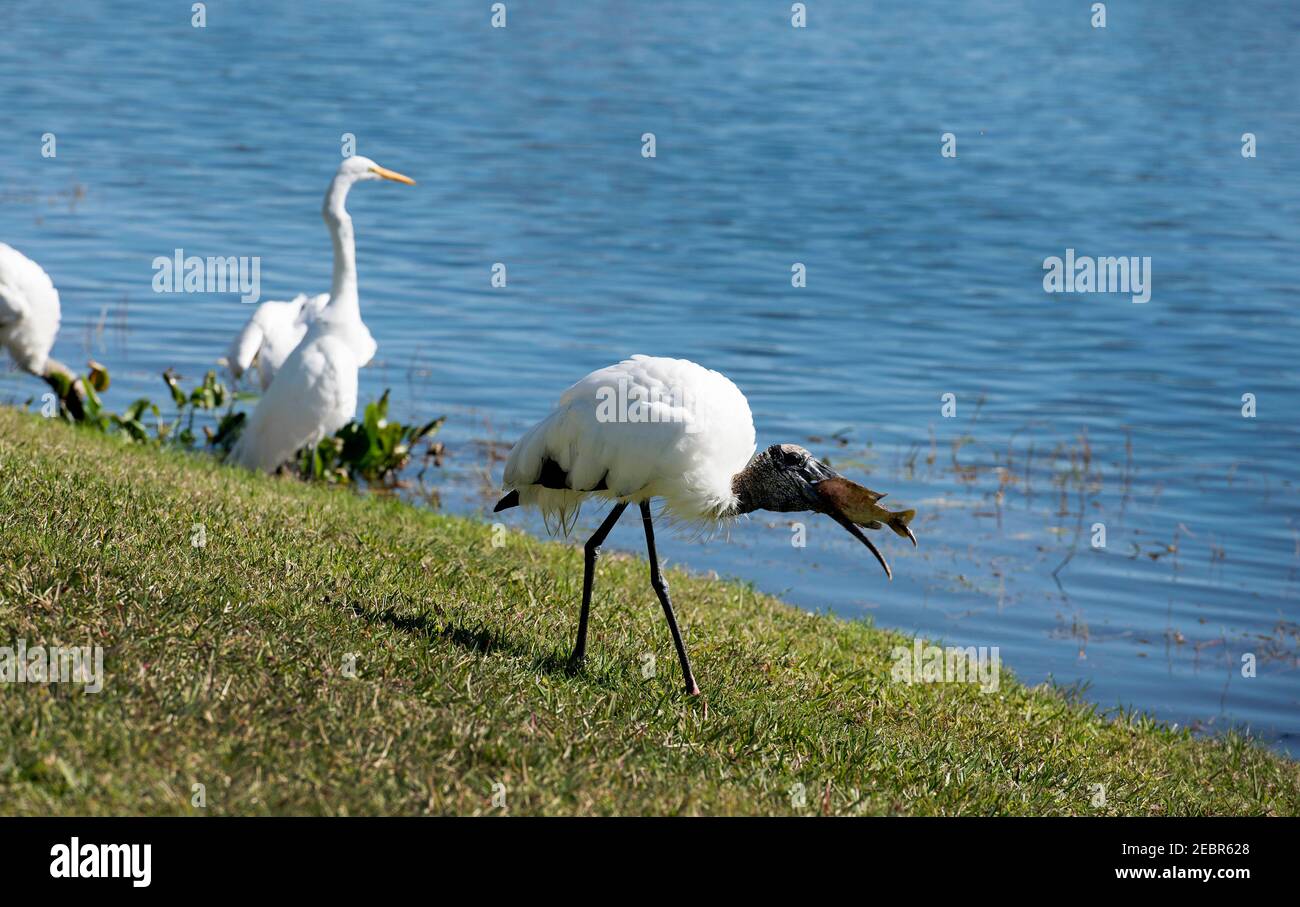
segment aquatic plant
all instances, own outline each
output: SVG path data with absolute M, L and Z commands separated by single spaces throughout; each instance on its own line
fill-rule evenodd
M 194 430 L 195 417 L 201 412 L 215 412 L 228 404 L 227 412 L 216 418 L 217 426 L 216 431 L 204 424 L 203 431 L 207 446 L 223 454 L 228 453 L 246 419 L 246 413 L 234 411 L 234 404 L 239 401 L 257 399 L 253 394 L 228 390 L 213 370 L 206 373 L 202 383 L 187 393 L 180 387 L 178 375 L 170 368 L 162 373 L 178 411 L 178 417 L 169 435 L 184 447 L 192 447 L 197 439 Z M 186 425 L 180 427 L 182 420 Z
M 359 478 L 374 486 L 391 488 L 398 486 L 398 475 L 410 460 L 412 451 L 418 442 L 435 434 L 445 420 L 442 416 L 420 426 L 404 424 L 388 420 L 389 391 L 385 390 L 380 399 L 367 405 L 362 420 L 350 422 L 332 436 L 324 439 L 313 448 L 303 448 L 298 454 L 298 472 L 304 478 L 336 483 L 354 482 Z M 435 454 L 441 452 L 441 445 L 431 448 Z
M 186 391 L 180 375 L 170 368 L 161 374 L 176 410 L 174 418 L 164 416 L 160 407 L 147 397 L 139 398 L 119 414 L 105 408 L 100 396 L 112 383 L 106 367 L 92 361 L 84 380 L 84 414 L 78 420 L 60 400 L 59 418 L 104 434 L 115 435 L 127 442 L 192 449 L 200 447 L 223 459 L 229 453 L 247 421 L 247 413 L 236 408 L 237 403 L 256 400 L 257 395 L 227 387 L 214 370 L 208 370 L 199 384 Z M 292 462 L 283 469 L 307 480 L 338 484 L 364 482 L 377 488 L 392 489 L 403 486 L 400 476 L 420 441 L 428 442 L 425 459 L 439 466 L 443 446 L 431 440 L 446 419 L 441 417 L 419 425 L 402 423 L 389 419 L 389 390 L 385 390 L 379 399 L 366 405 L 361 419 L 352 421 L 313 447 L 303 448 Z

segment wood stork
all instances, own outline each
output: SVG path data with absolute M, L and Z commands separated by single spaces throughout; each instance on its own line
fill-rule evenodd
M 650 581 L 662 606 L 679 657 L 687 691 L 693 695 L 699 692 L 657 559 L 650 504 L 652 498 L 663 498 L 663 512 L 678 523 L 713 528 L 757 510 L 824 513 L 868 547 L 891 578 L 890 567 L 870 539 L 858 528 L 879 529 L 884 526 L 917 544 L 909 524 L 916 511 L 892 512 L 878 505 L 882 496 L 843 477 L 796 444 L 773 445 L 756 454 L 754 425 L 746 397 L 727 377 L 687 360 L 638 355 L 590 374 L 567 390 L 549 415 L 527 432 L 512 448 L 505 467 L 502 497 L 493 512 L 521 505 L 539 508 L 549 526 L 569 532 L 583 501 L 595 496 L 615 503 L 585 547 L 583 591 L 576 643 L 568 666 L 575 671 L 585 659 L 587 628 L 595 566 L 602 543 L 629 504 L 639 504 L 650 564 Z
M 322 213 L 333 240 L 334 258 L 332 285 L 328 300 L 270 382 L 231 453 L 232 461 L 251 469 L 272 472 L 304 446 L 311 445 L 332 434 L 355 416 L 357 398 L 358 370 L 372 359 L 378 347 L 361 318 L 357 288 L 354 230 L 344 203 L 351 187 L 358 182 L 383 179 L 414 185 L 413 179 L 380 166 L 367 158 L 355 156 L 344 159 L 327 192 Z
M 278 371 L 306 334 L 310 324 L 323 310 L 329 299 L 329 293 L 310 296 L 302 294 L 289 301 L 267 301 L 258 306 L 232 343 L 225 362 L 233 378 L 238 381 L 250 368 L 257 368 L 260 389 L 266 391 Z
M 20 368 L 46 381 L 56 392 L 74 418 L 80 420 L 84 418 L 81 381 L 66 366 L 49 356 L 60 325 L 61 313 L 59 296 L 49 276 L 39 265 L 8 245 L 0 242 L 0 346 L 6 350 Z

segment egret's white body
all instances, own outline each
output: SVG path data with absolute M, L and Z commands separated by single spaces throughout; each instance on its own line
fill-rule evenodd
M 39 265 L 8 245 L 0 242 L 0 347 L 6 349 L 16 364 L 25 371 L 40 376 L 44 375 L 47 361 L 59 328 L 61 315 L 59 296 L 49 276 Z
M 688 360 L 636 355 L 626 361 L 593 372 L 567 390 L 551 413 L 524 435 L 511 451 L 505 467 L 504 487 L 518 490 L 521 504 L 535 506 L 564 525 L 586 497 L 593 496 L 636 503 L 656 497 L 664 499 L 666 512 L 679 521 L 697 523 L 722 519 L 737 506 L 731 478 L 745 467 L 755 451 L 755 431 L 747 399 L 729 378 Z M 547 460 L 553 461 L 568 476 L 569 491 L 533 485 Z
M 235 462 L 251 469 L 273 471 L 304 446 L 313 445 L 335 432 L 354 417 L 357 403 L 359 361 L 350 346 L 326 330 L 315 337 L 308 337 L 291 355 L 280 374 L 260 400 L 232 453 Z
M 322 214 L 330 231 L 334 248 L 333 282 L 326 305 L 307 325 L 304 336 L 283 362 L 258 403 L 231 454 L 233 461 L 250 469 L 273 471 L 302 447 L 315 444 L 338 430 L 356 415 L 358 370 L 372 359 L 378 346 L 361 319 L 358 296 L 353 225 L 345 206 L 348 191 L 355 182 L 377 179 L 389 179 L 410 184 L 415 181 L 383 168 L 368 159 L 357 156 L 344 159 L 326 195 Z
M 774 445 L 757 453 L 752 415 L 744 395 L 726 376 L 686 360 L 638 356 L 591 373 L 565 392 L 555 408 L 517 442 L 508 457 L 502 484 L 507 493 L 496 505 L 496 512 L 520 505 L 540 508 L 549 525 L 556 522 L 568 533 L 581 503 L 591 496 L 613 501 L 610 513 L 585 545 L 583 594 L 577 640 L 570 663 L 574 668 L 583 662 L 596 557 L 606 537 L 629 504 L 640 505 L 653 586 L 661 602 L 677 650 L 688 692 L 699 692 L 656 556 L 650 500 L 661 497 L 666 515 L 683 522 L 712 527 L 755 510 L 826 513 L 869 548 L 889 576 L 890 570 L 882 555 L 858 527 L 889 529 L 916 542 L 909 524 L 915 511 L 890 512 L 877 504 L 882 496 L 842 477 L 798 445 Z
M 232 343 L 226 361 L 232 376 L 238 381 L 250 368 L 257 368 L 260 387 L 265 391 L 292 352 L 304 338 L 312 321 L 322 312 L 329 299 L 328 293 L 311 296 L 302 294 L 289 301 L 268 301 L 259 305 Z

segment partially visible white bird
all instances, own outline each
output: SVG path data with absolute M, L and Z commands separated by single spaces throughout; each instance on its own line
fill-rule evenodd
M 323 310 L 329 299 L 329 293 L 310 296 L 302 293 L 290 301 L 267 301 L 258 306 L 232 343 L 225 362 L 233 378 L 238 381 L 250 368 L 257 368 L 260 387 L 265 392 L 285 361 L 306 335 L 309 325 Z
M 521 505 L 540 508 L 549 526 L 556 523 L 567 534 L 583 501 L 594 496 L 615 502 L 613 508 L 586 544 L 582 603 L 576 644 L 569 663 L 574 671 L 583 663 L 595 563 L 604 540 L 630 502 L 639 504 L 646 538 L 652 584 L 663 608 L 678 653 L 688 693 L 699 693 L 657 559 L 650 507 L 651 498 L 662 498 L 669 518 L 712 528 L 756 510 L 826 513 L 868 547 L 892 578 L 887 562 L 858 526 L 875 529 L 886 527 L 917 544 L 909 525 L 916 511 L 890 512 L 876 503 L 884 497 L 839 475 L 799 445 L 773 445 L 755 454 L 755 432 L 749 405 L 738 387 L 723 375 L 687 360 L 637 356 L 588 375 L 564 393 L 551 413 L 516 442 L 507 460 L 502 487 L 508 492 L 496 505 L 495 512 Z
M 20 368 L 44 380 L 58 393 L 71 414 L 79 420 L 84 417 L 81 382 L 67 367 L 49 356 L 60 325 L 61 313 L 58 293 L 48 275 L 39 265 L 8 245 L 0 242 L 0 346 L 6 350 Z
M 326 194 L 322 212 L 333 242 L 334 264 L 331 291 L 322 311 L 309 322 L 304 337 L 287 357 L 265 391 L 231 453 L 232 461 L 251 469 L 273 471 L 304 446 L 314 445 L 343 426 L 356 415 L 358 370 L 372 359 L 378 347 L 361 319 L 357 289 L 354 231 L 345 203 L 349 190 L 356 182 L 385 179 L 413 185 L 413 179 L 380 166 L 368 158 L 353 155 L 342 162 Z

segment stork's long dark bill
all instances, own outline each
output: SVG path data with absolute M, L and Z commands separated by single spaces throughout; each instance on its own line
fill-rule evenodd
M 876 558 L 886 573 L 887 578 L 892 579 L 892 572 L 889 565 L 881 553 L 872 542 L 852 521 L 842 514 L 834 510 L 829 509 L 825 512 L 864 544 Z

